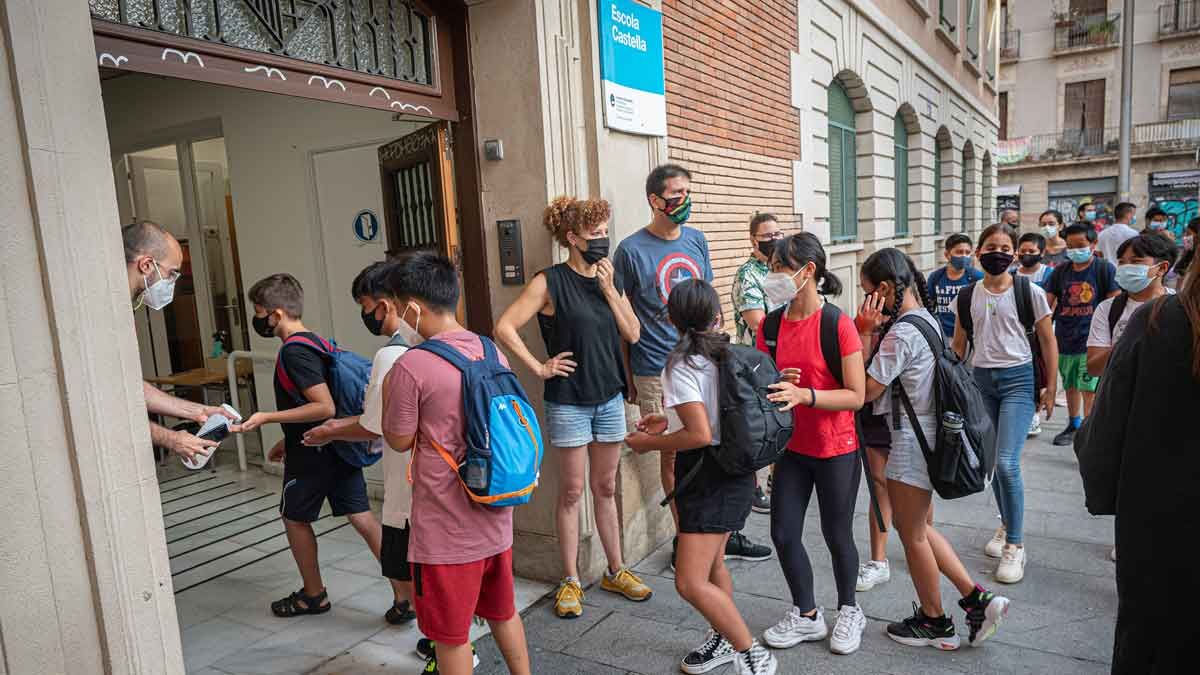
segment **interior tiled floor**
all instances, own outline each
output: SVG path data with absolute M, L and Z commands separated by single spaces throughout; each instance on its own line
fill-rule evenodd
M 159 470 L 160 489 L 186 668 L 189 673 L 240 675 L 275 673 L 419 673 L 424 664 L 412 653 L 419 635 L 415 624 L 402 627 L 387 626 L 382 617 L 392 601 L 389 582 L 380 576 L 379 565 L 348 522 L 325 513 L 313 526 L 318 535 L 322 572 L 334 609 L 328 614 L 289 619 L 275 618 L 268 604 L 298 588 L 299 580 L 277 513 L 280 479 L 253 469 L 242 475 L 230 461 L 216 471 L 188 472 L 170 458 Z M 517 610 L 522 610 L 552 590 L 551 585 L 520 579 L 516 583 Z M 475 626 L 472 640 L 488 633 L 487 626 Z

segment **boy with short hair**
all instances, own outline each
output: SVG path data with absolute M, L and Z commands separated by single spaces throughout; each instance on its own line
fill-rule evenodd
M 1046 239 L 1042 234 L 1030 232 L 1020 236 L 1017 254 L 1017 262 L 1013 270 L 1018 274 L 1029 277 L 1030 281 L 1036 284 L 1044 290 L 1054 268 L 1043 263 L 1046 245 Z
M 379 556 L 381 532 L 379 522 L 370 510 L 362 469 L 343 461 L 337 452 L 327 452 L 303 445 L 303 434 L 336 415 L 336 406 L 329 387 L 330 366 L 325 355 L 312 346 L 287 340 L 298 335 L 315 346 L 323 340 L 305 327 L 301 319 L 303 311 L 303 288 L 291 274 L 274 274 L 253 284 L 247 295 L 254 308 L 253 329 L 262 337 L 279 339 L 284 343 L 279 353 L 274 386 L 277 411 L 259 411 L 232 429 L 237 432 L 251 431 L 269 423 L 281 423 L 285 437 L 267 455 L 271 461 L 285 461 L 280 509 L 290 547 L 303 581 L 302 589 L 271 604 L 272 612 L 279 618 L 324 613 L 332 609 L 319 569 L 317 538 L 310 523 L 317 520 L 324 502 L 328 500 L 334 516 L 346 516 L 374 554 Z M 281 383 L 280 372 L 288 377 L 299 395 L 295 396 Z
M 934 314 L 940 323 L 944 334 L 947 338 L 953 338 L 955 325 L 954 303 L 959 292 L 968 285 L 983 279 L 983 272 L 973 267 L 973 244 L 969 237 L 961 233 L 948 235 L 944 243 L 944 256 L 947 261 L 946 265 L 931 272 L 928 278 L 928 289 L 934 300 L 936 306 Z
M 382 427 L 388 446 L 401 452 L 413 451 L 410 463 L 413 497 L 408 555 L 414 582 L 414 606 L 420 631 L 437 643 L 426 670 L 444 675 L 466 675 L 472 671 L 473 653 L 469 638 L 473 616 L 487 620 L 508 668 L 515 675 L 530 675 L 530 666 L 522 621 L 515 608 L 512 563 L 512 508 L 479 505 L 470 498 L 457 473 L 434 445 L 435 441 L 457 464 L 465 459 L 467 446 L 462 379 L 459 369 L 430 351 L 410 350 L 396 361 L 384 382 Z M 472 359 L 481 359 L 484 352 L 482 337 L 461 327 L 454 316 L 460 292 L 454 263 L 431 252 L 419 252 L 402 262 L 395 275 L 402 331 L 412 330 L 414 339 L 437 340 Z
M 1054 309 L 1054 323 L 1059 352 L 1059 367 L 1063 388 L 1066 392 L 1069 416 L 1069 426 L 1052 441 L 1055 446 L 1070 446 L 1073 442 L 1075 433 L 1091 410 L 1099 379 L 1089 375 L 1087 367 L 1087 341 L 1096 307 L 1104 300 L 1120 293 L 1115 281 L 1115 267 L 1110 263 L 1095 256 L 1097 236 L 1095 229 L 1088 225 L 1076 223 L 1064 229 L 1063 235 L 1067 243 L 1068 262 L 1055 269 L 1046 286 L 1047 297 Z
M 383 444 L 381 427 L 383 381 L 395 362 L 408 348 L 409 344 L 400 331 L 400 306 L 389 277 L 399 264 L 394 259 L 372 263 L 358 274 L 351 285 L 352 297 L 362 308 L 363 323 L 372 335 L 391 337 L 389 341 L 377 351 L 373 359 L 370 379 L 364 397 L 362 415 L 330 420 L 304 434 L 303 441 L 306 446 L 319 447 L 334 441 L 366 441 Z M 391 625 L 404 624 L 416 619 L 411 607 L 412 579 L 407 557 L 409 534 L 408 517 L 412 499 L 411 490 L 407 480 L 407 455 L 384 450 L 382 458 L 384 478 L 384 497 L 382 511 L 382 541 L 377 556 L 381 562 L 382 574 L 390 580 L 394 593 L 393 605 L 384 616 Z

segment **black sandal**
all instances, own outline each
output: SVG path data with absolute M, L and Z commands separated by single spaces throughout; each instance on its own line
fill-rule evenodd
M 323 590 L 315 596 L 310 597 L 304 594 L 304 588 L 282 599 L 271 603 L 271 610 L 275 616 L 285 618 L 306 615 L 322 614 L 331 610 L 331 604 L 327 600 L 327 591 Z
M 411 622 L 416 618 L 416 614 L 412 609 L 409 601 L 394 602 L 392 607 L 386 612 L 385 617 L 386 622 L 391 625 L 402 625 Z

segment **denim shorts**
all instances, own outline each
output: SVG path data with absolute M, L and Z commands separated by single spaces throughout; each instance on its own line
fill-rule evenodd
M 592 442 L 605 443 L 615 443 L 623 441 L 628 432 L 626 424 L 624 396 L 619 394 L 608 401 L 598 405 L 582 406 L 545 401 L 546 422 L 551 445 L 560 448 L 571 448 L 585 446 Z

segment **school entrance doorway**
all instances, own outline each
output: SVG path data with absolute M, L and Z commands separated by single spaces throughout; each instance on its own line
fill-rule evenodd
M 272 379 L 277 343 L 249 331 L 248 287 L 270 273 L 289 272 L 305 286 L 304 321 L 309 328 L 360 354 L 371 355 L 381 342 L 365 329 L 350 291 L 353 278 L 371 262 L 417 250 L 434 250 L 455 260 L 464 288 L 459 318 L 478 332 L 490 332 L 491 320 L 473 128 L 460 122 L 471 88 L 460 86 L 462 10 L 396 0 L 307 3 L 233 0 L 140 2 L 90 2 L 120 225 L 150 219 L 170 231 L 184 247 L 184 265 L 173 302 L 164 311 L 134 310 L 143 377 L 172 394 L 215 405 L 228 401 L 244 415 L 275 407 Z M 423 664 L 410 654 L 418 636 L 414 626 L 392 630 L 382 620 L 392 594 L 371 553 L 347 522 L 324 511 L 315 525 L 323 574 L 336 614 L 310 623 L 273 617 L 267 605 L 294 590 L 299 580 L 278 515 L 281 467 L 266 460 L 266 451 L 282 437 L 277 425 L 228 440 L 205 469 L 191 472 L 167 452 L 156 455 L 166 543 L 188 671 L 305 672 L 341 653 L 387 651 L 394 672 L 418 672 Z M 373 498 L 382 496 L 381 466 L 366 471 Z M 519 583 L 518 595 L 531 602 L 548 589 Z M 170 418 L 159 420 L 168 427 L 191 423 Z

